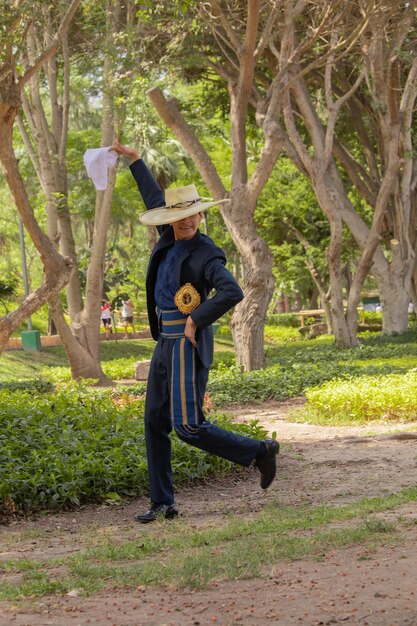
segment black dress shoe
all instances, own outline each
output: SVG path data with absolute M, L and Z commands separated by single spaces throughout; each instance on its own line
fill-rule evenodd
M 150 509 L 146 512 L 142 514 L 138 514 L 134 516 L 135 520 L 141 523 L 149 523 L 155 521 L 159 517 L 163 517 L 166 519 L 172 519 L 178 516 L 178 511 L 175 504 L 170 505 L 162 504 L 152 504 Z
M 260 470 L 261 476 L 260 484 L 262 489 L 268 488 L 274 479 L 276 474 L 276 456 L 279 452 L 279 444 L 276 440 L 270 439 L 266 439 L 263 443 L 265 447 L 265 451 L 260 458 L 255 460 L 255 465 Z

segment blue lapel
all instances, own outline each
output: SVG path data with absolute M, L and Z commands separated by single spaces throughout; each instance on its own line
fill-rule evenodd
M 171 226 L 163 231 L 151 255 L 151 260 L 149 268 L 150 272 L 155 273 L 155 281 L 156 279 L 157 264 L 159 264 L 160 256 L 163 250 L 174 243 L 173 230 Z M 184 261 L 190 254 L 200 244 L 202 236 L 199 230 L 198 230 L 188 248 L 183 251 L 176 264 L 174 279 L 177 285 L 181 286 L 181 268 Z M 150 269 L 152 265 L 152 270 Z

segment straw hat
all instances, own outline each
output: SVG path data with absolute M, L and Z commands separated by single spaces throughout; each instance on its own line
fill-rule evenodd
M 169 224 L 180 220 L 206 210 L 212 206 L 230 201 L 226 199 L 215 201 L 208 198 L 201 198 L 198 193 L 194 184 L 183 187 L 168 189 L 165 196 L 166 202 L 165 206 L 152 209 L 147 211 L 139 216 L 140 221 L 144 224 L 149 225 L 160 225 Z

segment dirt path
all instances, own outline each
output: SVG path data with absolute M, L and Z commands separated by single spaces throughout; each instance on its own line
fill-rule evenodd
M 215 623 L 224 626 L 269 624 L 314 626 L 338 624 L 378 626 L 417 626 L 417 512 L 413 504 L 385 514 L 384 519 L 397 519 L 399 515 L 410 523 L 404 525 L 397 541 L 368 552 L 364 546 L 329 551 L 321 558 L 308 558 L 292 562 L 277 562 L 265 570 L 263 578 L 210 585 L 205 591 L 144 589 L 126 590 L 85 598 L 74 595 L 49 597 L 17 604 L 0 602 L 0 626 L 85 626 L 93 624 L 108 626 L 202 626 Z M 417 425 L 381 425 L 369 427 L 335 428 L 295 424 L 287 421 L 288 405 L 270 402 L 258 407 L 244 407 L 234 412 L 239 420 L 258 418 L 271 432 L 276 431 L 283 445 L 279 461 L 279 476 L 266 494 L 259 489 L 257 472 L 251 469 L 240 476 L 208 482 L 200 487 L 196 499 L 196 487 L 184 489 L 178 494 L 177 501 L 183 517 L 197 528 L 209 524 L 221 525 L 231 512 L 246 518 L 263 509 L 267 503 L 276 498 L 284 505 L 299 504 L 343 504 L 368 496 L 386 495 L 417 483 Z M 148 504 L 143 499 L 121 508 L 89 507 L 74 513 L 47 516 L 35 521 L 21 521 L 0 529 L 0 560 L 39 558 L 71 554 L 78 550 L 87 533 L 112 531 L 147 532 L 147 527 L 137 527 L 132 521 L 132 514 Z

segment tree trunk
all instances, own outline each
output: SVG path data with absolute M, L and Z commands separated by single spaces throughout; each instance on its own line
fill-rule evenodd
M 380 292 L 380 298 L 383 311 L 383 333 L 389 335 L 406 332 L 408 325 L 408 307 L 410 300 L 409 294 L 412 274 L 414 263 L 414 259 L 409 259 L 408 264 L 401 257 L 401 251 L 399 242 L 393 240 L 391 243 L 392 259 L 386 280 L 386 284 L 384 290 Z
M 328 214 L 331 232 L 331 240 L 327 255 L 329 267 L 330 279 L 330 302 L 332 326 L 332 330 L 335 338 L 335 342 L 338 347 L 346 348 L 356 346 L 359 342 L 356 335 L 355 319 L 352 324 L 347 320 L 345 316 L 342 292 L 342 270 L 341 263 L 342 241 L 342 222 L 339 216 Z
M 47 332 L 48 336 L 54 336 L 58 334 L 57 329 L 53 320 L 51 310 L 49 306 L 48 308 L 48 325 Z
M 280 291 L 277 296 L 275 302 L 273 309 L 273 313 L 277 314 L 281 314 L 286 312 L 285 305 L 285 297 L 282 291 Z
M 243 366 L 245 372 L 265 367 L 264 341 L 264 326 L 267 309 L 273 294 L 275 283 L 272 272 L 273 259 L 268 247 L 262 238 L 258 235 L 254 226 L 245 220 L 245 189 L 243 185 L 241 194 L 234 192 L 230 211 L 233 228 L 228 224 L 242 257 L 243 269 L 243 289 L 246 297 L 236 307 L 231 320 L 231 327 L 235 347 L 237 364 Z
M 66 352 L 70 366 L 73 379 L 90 379 L 97 380 L 99 385 L 110 384 L 111 382 L 105 375 L 102 370 L 100 362 L 98 358 L 98 349 L 92 354 L 87 347 L 91 344 L 90 337 L 91 333 L 97 334 L 85 315 L 82 316 L 82 322 L 77 328 L 77 336 L 74 336 L 67 324 L 62 311 L 59 297 L 51 297 L 50 304 L 53 317 L 56 324 Z
M 51 111 L 50 122 L 44 108 L 44 103 L 41 97 L 39 83 L 39 75 L 33 75 L 29 82 L 29 94 L 23 96 L 23 108 L 34 142 L 21 122 L 20 130 L 47 199 L 46 207 L 48 235 L 60 252 L 72 259 L 75 268 L 77 268 L 77 257 L 70 213 L 68 206 L 66 156 L 69 103 L 69 83 L 70 59 L 65 39 L 63 45 L 63 83 L 62 104 L 58 100 L 58 78 L 57 65 L 53 59 L 45 64 L 44 71 L 48 78 L 49 94 L 49 104 Z M 51 312 L 54 324 L 59 333 L 70 364 L 73 378 L 97 379 L 101 382 L 106 381 L 99 362 L 98 344 L 99 340 L 99 320 L 94 324 L 94 317 L 85 311 L 78 271 L 75 271 L 67 286 L 67 300 L 72 334 L 68 328 L 58 298 L 51 298 Z M 29 37 L 29 43 L 26 62 L 29 66 L 38 52 L 36 48 L 41 38 L 34 25 Z M 98 286 L 97 301 L 101 300 L 101 286 Z

